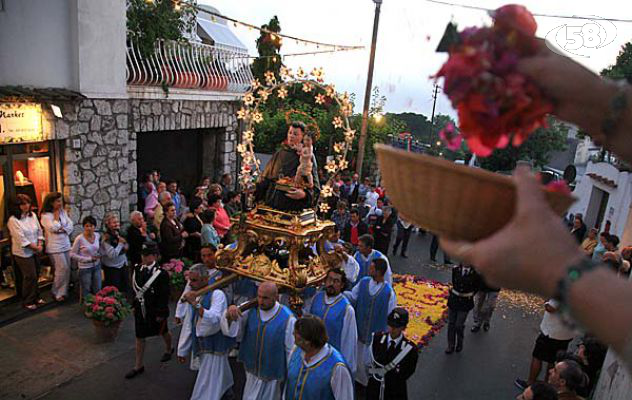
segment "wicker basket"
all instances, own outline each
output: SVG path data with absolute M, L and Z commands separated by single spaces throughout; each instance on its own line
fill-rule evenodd
M 512 179 L 508 176 L 453 163 L 449 161 L 425 155 L 405 151 L 381 144 L 375 146 L 383 184 L 395 207 L 413 223 L 434 233 L 454 239 L 475 241 L 489 236 L 507 224 L 513 215 L 516 197 L 515 187 Z M 576 199 L 571 196 L 547 191 L 546 198 L 552 208 L 557 214 L 562 215 Z

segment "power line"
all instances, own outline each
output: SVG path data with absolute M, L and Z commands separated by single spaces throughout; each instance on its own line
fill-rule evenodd
M 584 17 L 575 15 L 571 16 L 567 15 L 555 14 L 540 13 L 532 12 L 532 16 L 533 15 L 537 17 L 554 18 L 564 19 L 583 20 L 600 20 L 612 22 L 632 23 L 632 19 L 605 18 L 594 16 L 590 16 Z M 464 4 L 454 3 L 446 1 L 436 0 L 424 0 L 424 1 L 436 4 L 461 8 L 475 10 L 479 11 L 490 12 L 494 11 L 494 9 L 487 8 L 483 7 Z

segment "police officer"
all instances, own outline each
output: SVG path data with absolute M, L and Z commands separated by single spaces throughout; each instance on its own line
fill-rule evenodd
M 463 347 L 465 322 L 469 313 L 474 307 L 474 296 L 480 286 L 480 276 L 471 265 L 463 264 L 453 267 L 452 274 L 452 285 L 448 299 L 448 346 L 444 353 L 449 354 L 462 351 Z
M 418 357 L 417 345 L 405 337 L 403 333 L 409 321 L 409 315 L 406 309 L 396 306 L 388 316 L 387 321 L 387 332 L 374 333 L 370 349 L 370 356 L 367 360 L 369 376 L 369 380 L 367 388 L 367 400 L 408 400 L 406 381 L 412 376 L 416 369 Z

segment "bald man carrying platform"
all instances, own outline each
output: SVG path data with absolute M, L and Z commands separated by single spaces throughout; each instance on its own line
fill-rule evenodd
M 228 337 L 236 337 L 240 344 L 239 355 L 238 359 L 243 363 L 246 371 L 246 381 L 243 400 L 277 400 L 281 398 L 283 381 L 286 376 L 287 361 L 294 345 L 294 326 L 296 319 L 289 309 L 278 302 L 278 290 L 275 284 L 270 282 L 264 282 L 259 286 L 257 294 L 258 307 L 245 311 L 243 315 L 235 305 L 230 306 L 227 310 L 221 321 L 222 332 Z

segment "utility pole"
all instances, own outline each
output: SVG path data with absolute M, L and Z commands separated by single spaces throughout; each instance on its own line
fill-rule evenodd
M 372 86 L 376 45 L 379 21 L 379 17 L 382 0 L 373 0 L 375 4 L 375 11 L 373 28 L 372 43 L 371 47 L 369 65 L 363 109 L 361 129 L 358 145 L 358 156 L 356 166 L 356 171 L 361 177 L 367 137 L 368 116 Z
M 434 91 L 433 96 L 433 105 L 431 117 L 430 137 L 429 140 L 430 148 L 432 148 L 433 144 L 433 143 L 434 121 L 436 104 L 438 91 L 439 86 L 435 83 Z

